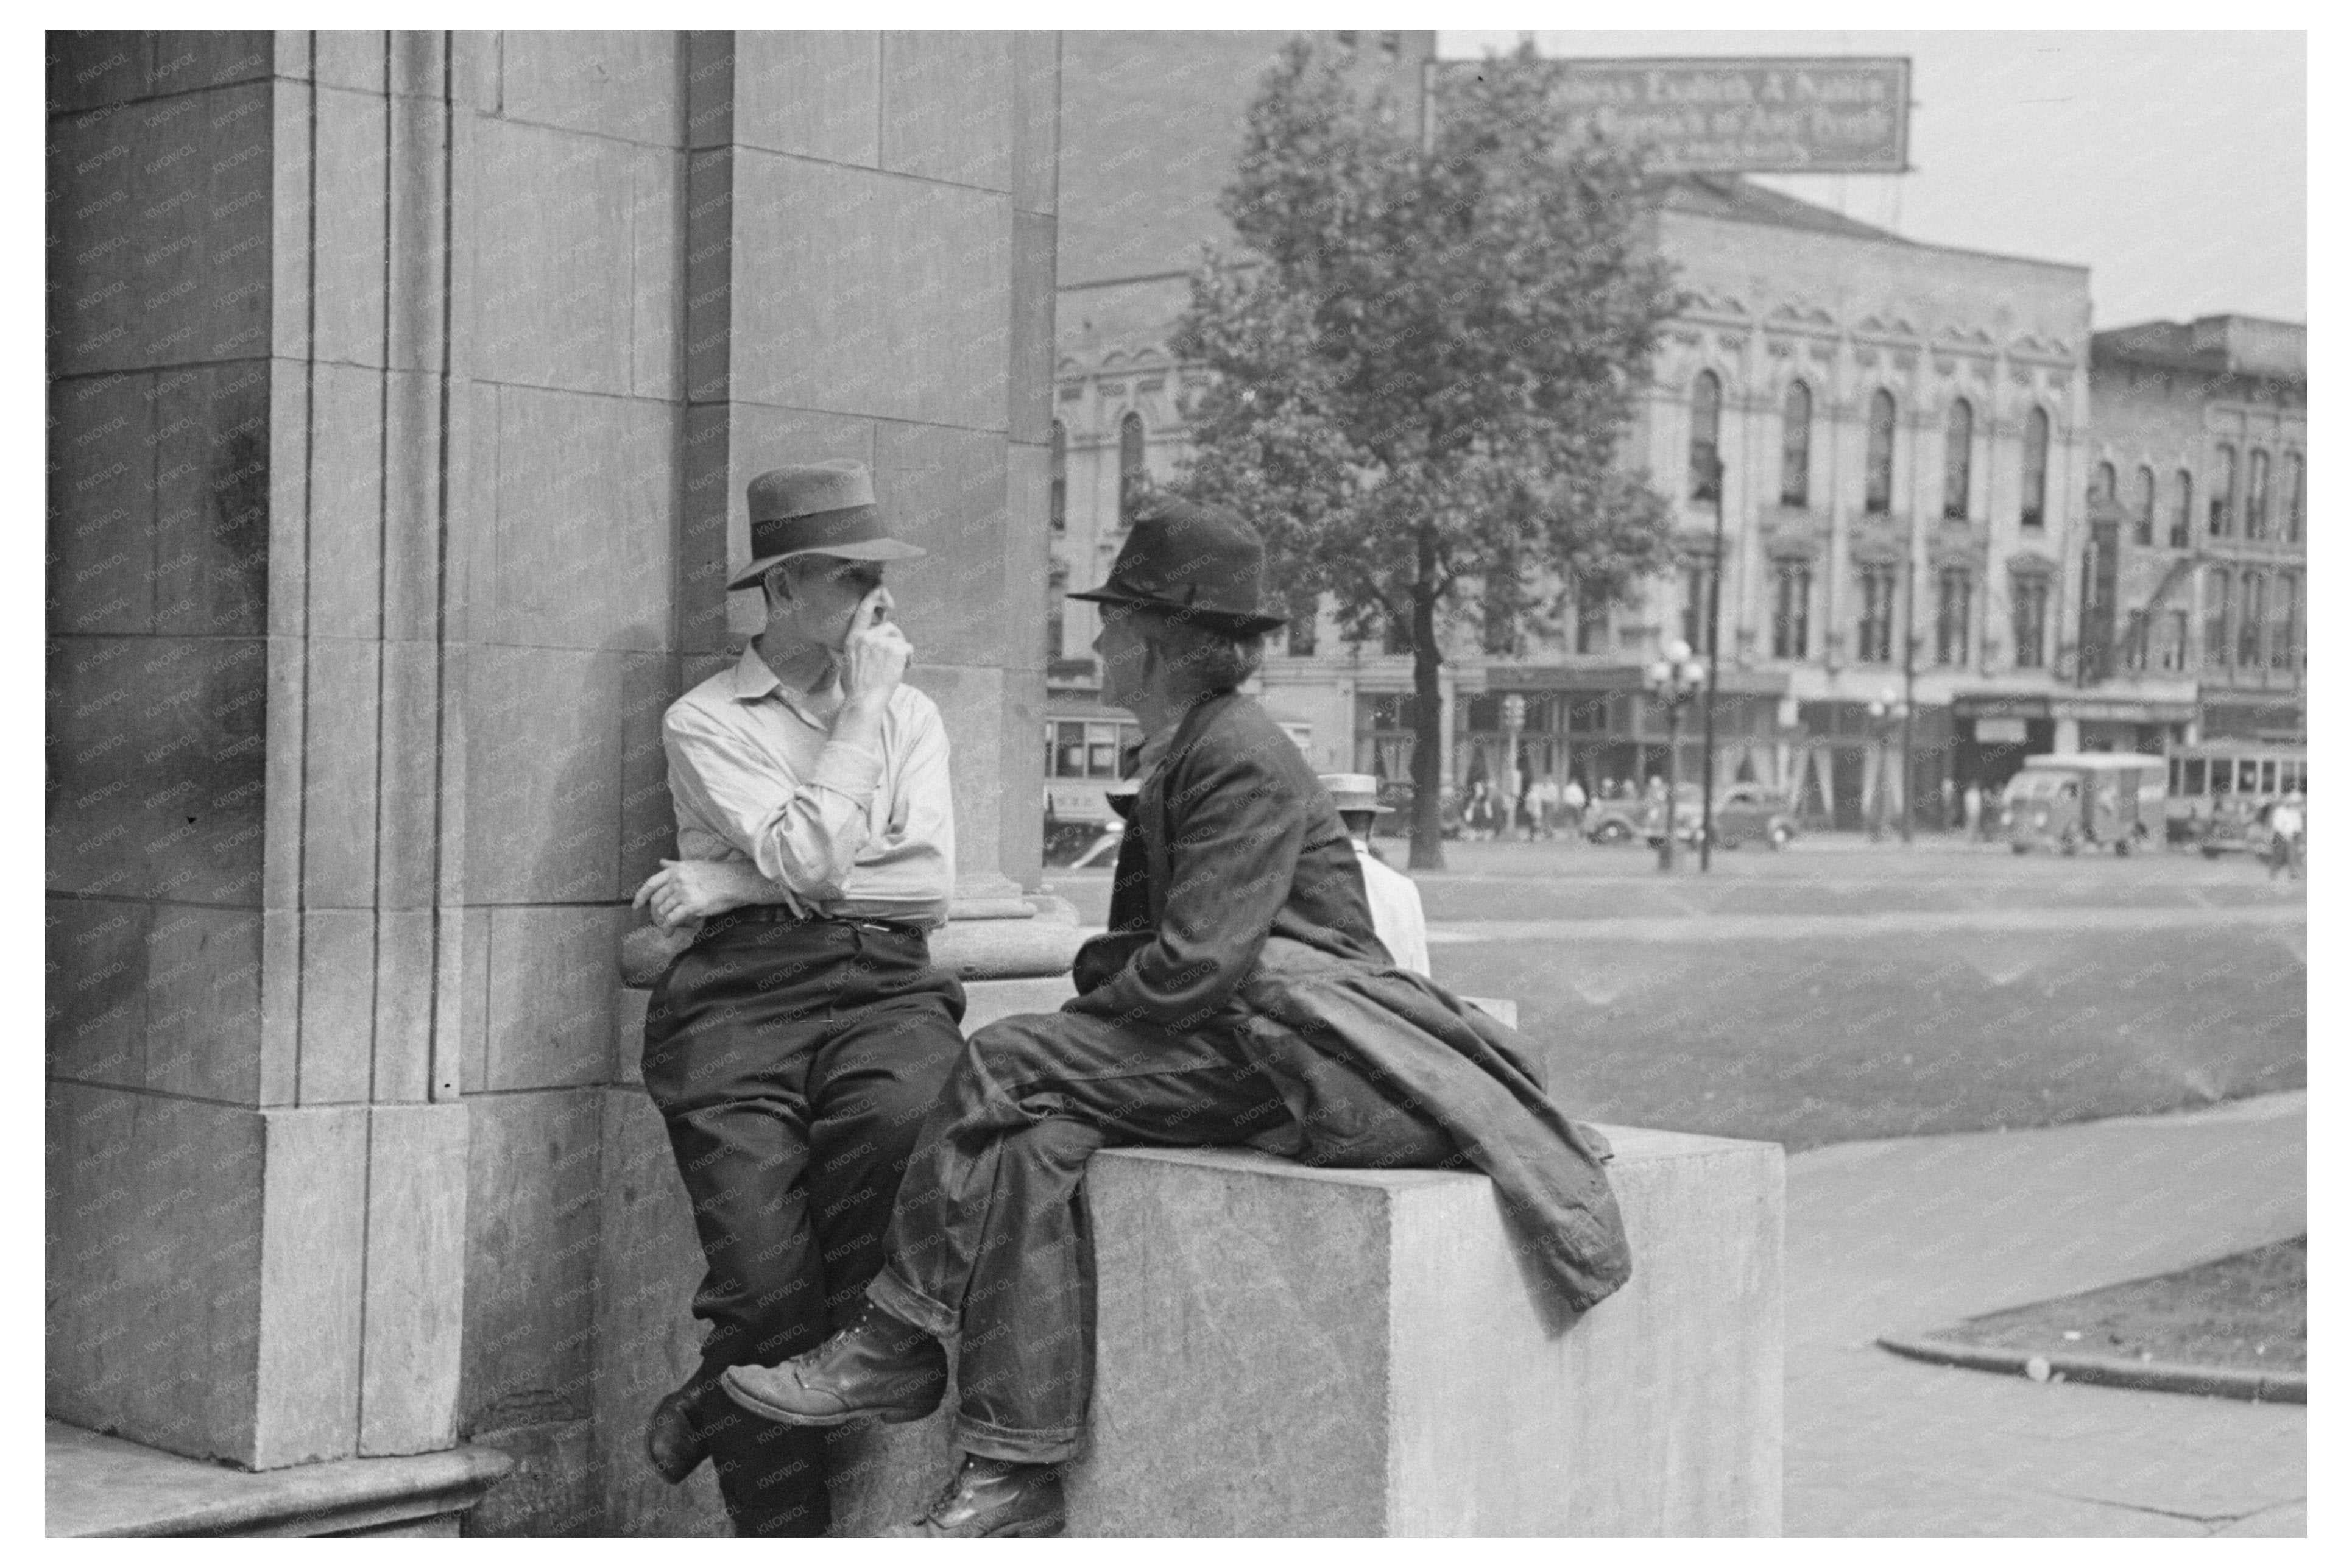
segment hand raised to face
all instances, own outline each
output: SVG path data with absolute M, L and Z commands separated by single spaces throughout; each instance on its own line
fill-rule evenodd
M 903 679 L 913 650 L 898 625 L 887 618 L 894 604 L 886 586 L 877 585 L 860 600 L 843 649 L 841 680 L 845 701 L 885 702 Z

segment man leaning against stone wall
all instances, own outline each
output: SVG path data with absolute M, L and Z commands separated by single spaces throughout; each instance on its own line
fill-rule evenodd
M 654 986 L 646 1023 L 643 1081 L 665 1121 L 709 1268 L 693 1309 L 709 1325 L 697 1372 L 656 1405 L 646 1436 L 648 1461 L 674 1485 L 709 1458 L 737 1534 L 816 1537 L 830 1526 L 823 1432 L 769 1421 L 730 1403 L 717 1381 L 728 1365 L 779 1361 L 814 1347 L 861 1305 L 918 1130 L 961 1049 L 962 987 L 929 963 L 927 933 L 945 921 L 954 879 L 948 740 L 932 700 L 903 681 L 912 648 L 892 620 L 884 565 L 926 553 L 887 535 L 865 465 L 845 461 L 775 469 L 749 485 L 752 558 L 729 586 L 762 588 L 768 618 L 734 666 L 702 682 L 669 708 L 663 725 L 679 852 L 639 889 L 635 901 L 667 931 L 695 933 Z

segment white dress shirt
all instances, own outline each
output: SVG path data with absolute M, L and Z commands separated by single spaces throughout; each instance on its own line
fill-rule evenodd
M 936 706 L 926 695 L 903 682 L 893 691 L 881 723 L 879 753 L 833 740 L 831 718 L 810 710 L 805 696 L 787 690 L 761 658 L 754 641 L 733 667 L 703 681 L 667 710 L 663 731 L 681 859 L 750 861 L 800 907 L 822 915 L 892 921 L 927 927 L 944 923 L 954 882 L 953 818 L 947 739 Z
M 1415 883 L 1375 858 L 1364 839 L 1352 841 L 1363 877 L 1376 934 L 1400 967 L 1426 977 L 1430 973 L 1424 914 Z

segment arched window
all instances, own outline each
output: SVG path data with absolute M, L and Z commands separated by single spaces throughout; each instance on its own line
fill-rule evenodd
M 2155 478 L 2151 468 L 2142 466 L 2136 471 L 2132 508 L 2135 543 L 2143 546 L 2152 545 L 2154 533 L 2155 492 Z
M 1810 448 L 1812 401 L 1809 387 L 1802 382 L 1792 382 L 1784 396 L 1782 415 L 1780 497 L 1782 506 L 1803 510 L 1809 504 Z
M 1060 420 L 1051 422 L 1049 455 L 1049 528 L 1054 532 L 1064 532 L 1066 528 L 1066 429 Z
M 2025 423 L 2022 451 L 2020 521 L 2021 527 L 2039 528 L 2044 526 L 2050 439 L 2050 421 L 2047 413 L 2038 406 L 2031 410 Z
M 2274 613 L 2276 618 L 2270 648 L 2270 662 L 2273 668 L 2290 670 L 2295 668 L 2295 641 L 2298 629 L 2298 592 L 2300 584 L 2298 574 L 2290 572 L 2280 574 Z
M 1698 501 L 1714 501 L 1717 497 L 1721 384 L 1713 372 L 1702 372 L 1694 382 L 1691 395 L 1689 457 L 1689 498 Z
M 2216 445 L 2212 474 L 2209 485 L 2209 536 L 2224 536 L 2229 533 L 2234 508 L 2237 479 L 2237 454 L 2234 447 L 2226 443 Z
M 1046 655 L 1049 660 L 1058 660 L 1065 657 L 1064 605 L 1068 578 L 1067 568 L 1059 564 L 1049 567 L 1047 588 L 1046 620 Z
M 2181 469 L 2176 473 L 2174 506 L 2168 536 L 2168 547 L 2175 549 L 2187 549 L 2190 545 L 2194 503 L 2194 478 L 2189 470 Z
M 2203 605 L 2205 622 L 2204 661 L 2208 667 L 2219 668 L 2228 666 L 2230 650 L 2227 635 L 2230 587 L 2230 577 L 2226 570 L 2215 566 L 2207 572 Z
M 1890 393 L 1883 389 L 1874 394 L 1870 403 L 1867 435 L 1864 511 L 1870 513 L 1886 513 L 1891 510 L 1895 432 L 1895 400 Z
M 2285 458 L 2286 505 L 2284 536 L 2287 542 L 2300 542 L 2302 539 L 2305 500 L 2305 460 L 2301 452 L 2289 452 Z
M 2263 573 L 2246 573 L 2242 581 L 2242 599 L 2238 627 L 2237 662 L 2242 668 L 2258 668 L 2263 662 L 2262 642 L 2266 621 L 2265 603 L 2266 581 Z
M 1118 523 L 1123 528 L 1132 524 L 1146 479 L 1144 426 L 1139 415 L 1130 411 L 1121 418 L 1119 428 L 1119 469 Z
M 2117 475 L 2113 462 L 2102 461 L 2095 468 L 2094 480 L 2094 493 L 2098 500 L 2106 503 L 2113 503 L 2116 498 Z
M 2249 453 L 2245 526 L 2245 537 L 2259 540 L 2267 537 L 2271 459 L 2268 451 L 2257 448 Z
M 1968 518 L 1971 479 L 1971 452 L 1973 434 L 1973 410 L 1967 399 L 1956 399 L 1948 412 L 1945 439 L 1945 469 L 1943 517 L 1955 521 L 1964 521 Z

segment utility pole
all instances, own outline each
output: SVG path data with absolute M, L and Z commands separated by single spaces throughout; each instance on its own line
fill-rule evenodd
M 1698 868 L 1703 874 L 1711 868 L 1712 810 L 1716 789 L 1716 716 L 1718 663 L 1720 591 L 1724 547 L 1724 465 L 1718 454 L 1713 461 L 1715 526 L 1706 609 L 1706 679 L 1703 712 L 1702 807 Z

